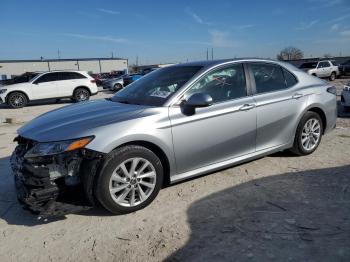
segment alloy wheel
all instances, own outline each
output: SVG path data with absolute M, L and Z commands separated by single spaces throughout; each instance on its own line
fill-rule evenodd
M 309 151 L 313 150 L 318 144 L 321 136 L 321 125 L 318 119 L 314 118 L 310 118 L 305 124 L 302 131 L 301 140 L 302 145 L 304 149 L 304 150 Z
M 154 166 L 147 160 L 143 158 L 130 158 L 119 165 L 113 172 L 111 176 L 109 184 L 109 188 L 110 194 L 113 200 L 119 205 L 127 207 L 133 207 L 138 205 L 142 203 L 149 198 L 153 191 L 156 185 L 156 172 Z
M 25 100 L 23 96 L 19 94 L 15 94 L 11 96 L 10 101 L 11 105 L 16 108 L 23 107 L 25 103 Z

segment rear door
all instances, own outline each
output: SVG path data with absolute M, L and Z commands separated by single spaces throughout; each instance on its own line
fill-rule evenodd
M 254 93 L 254 98 L 256 102 L 257 122 L 257 131 L 256 150 L 259 151 L 287 144 L 293 141 L 295 129 L 299 117 L 303 109 L 307 99 L 303 92 L 298 90 L 297 78 L 289 71 L 276 64 L 270 63 L 258 63 L 249 63 L 250 74 L 253 84 Z
M 331 66 L 329 62 L 327 61 L 324 61 L 320 62 L 318 66 L 319 68 L 319 72 L 318 76 L 321 77 L 329 77 L 331 73 Z
M 86 77 L 81 74 L 77 72 L 60 72 L 60 75 L 59 80 L 57 83 L 57 87 L 62 97 L 71 97 L 75 88 L 81 85 L 85 85 L 86 87 L 86 83 L 83 83 L 83 80 L 87 80 L 87 77 Z
M 57 72 L 51 72 L 43 75 L 37 78 L 37 79 L 32 82 L 32 98 L 35 99 L 43 99 L 60 97 L 60 93 L 57 89 L 57 80 L 59 80 L 59 73 Z

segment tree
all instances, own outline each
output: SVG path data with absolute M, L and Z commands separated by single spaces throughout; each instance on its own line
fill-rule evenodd
M 277 59 L 281 61 L 293 60 L 302 59 L 304 56 L 303 52 L 298 48 L 294 47 L 287 47 L 280 51 L 281 52 L 277 55 Z

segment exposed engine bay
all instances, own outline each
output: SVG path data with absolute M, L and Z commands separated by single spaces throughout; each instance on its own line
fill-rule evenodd
M 103 154 L 86 149 L 80 149 L 63 153 L 45 156 L 27 158 L 25 155 L 37 142 L 18 136 L 15 140 L 18 144 L 11 157 L 11 167 L 14 175 L 17 194 L 18 199 L 25 208 L 43 217 L 48 216 L 58 216 L 90 209 L 95 203 L 93 192 L 93 182 L 99 166 L 103 158 Z

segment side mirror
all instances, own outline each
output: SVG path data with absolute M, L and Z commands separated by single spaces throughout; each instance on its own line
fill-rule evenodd
M 203 93 L 195 93 L 188 98 L 187 101 L 183 101 L 181 105 L 181 109 L 183 114 L 188 116 L 193 115 L 195 114 L 195 110 L 196 108 L 207 107 L 213 104 L 213 100 L 211 96 L 207 94 Z
M 192 94 L 185 103 L 185 105 L 191 107 L 196 108 L 203 107 L 207 107 L 213 104 L 213 100 L 211 96 L 209 94 L 203 93 L 194 93 L 196 94 Z

